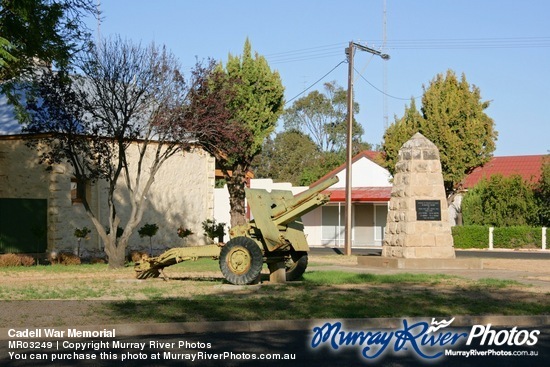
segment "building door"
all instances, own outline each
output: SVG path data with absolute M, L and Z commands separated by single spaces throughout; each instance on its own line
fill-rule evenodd
M 374 239 L 374 206 L 371 204 L 354 204 L 354 224 L 353 229 L 354 237 L 353 246 L 358 248 L 363 247 L 373 246 L 375 244 Z
M 47 199 L 5 199 L 0 199 L 0 253 L 42 253 L 46 251 L 47 245 Z
M 374 229 L 374 238 L 376 246 L 381 246 L 383 242 L 386 225 L 387 221 L 387 216 L 388 210 L 387 203 L 382 205 L 374 205 L 374 209 L 375 213 L 374 218 L 375 218 Z

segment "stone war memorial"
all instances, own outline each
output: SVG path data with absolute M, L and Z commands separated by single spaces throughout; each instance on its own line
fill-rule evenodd
M 449 268 L 481 268 L 481 262 L 470 259 L 456 259 L 448 212 L 446 196 L 438 148 L 429 140 L 420 133 L 416 133 L 400 149 L 396 166 L 388 212 L 386 228 L 381 257 L 365 256 L 358 257 L 358 263 L 362 265 L 379 267 L 436 269 Z

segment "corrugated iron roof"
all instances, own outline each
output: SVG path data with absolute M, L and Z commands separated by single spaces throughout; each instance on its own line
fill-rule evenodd
M 359 187 L 357 188 L 353 188 L 352 193 L 352 202 L 386 202 L 390 200 L 392 187 Z M 331 195 L 330 202 L 345 202 L 345 198 L 346 192 L 345 188 L 337 188 L 333 189 L 329 189 L 322 192 Z

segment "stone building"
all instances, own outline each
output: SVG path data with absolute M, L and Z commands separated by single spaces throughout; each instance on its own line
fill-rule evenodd
M 67 164 L 60 164 L 48 167 L 39 163 L 37 152 L 25 144 L 30 135 L 20 134 L 8 135 L 0 130 L 0 253 L 14 252 L 41 253 L 54 250 L 61 251 L 76 251 L 77 239 L 74 235 L 75 228 L 89 227 L 92 231 L 89 239 L 80 241 L 81 253 L 101 252 L 103 245 L 81 203 L 79 195 L 86 195 L 88 201 L 102 223 L 108 224 L 106 199 L 107 191 L 106 181 L 87 182 L 82 189 L 71 174 L 72 168 Z M 202 221 L 213 216 L 213 199 L 215 159 L 199 147 L 189 152 L 179 153 L 172 157 L 164 164 L 155 177 L 155 181 L 147 197 L 147 206 L 140 226 L 146 223 L 156 223 L 159 228 L 157 235 L 152 238 L 153 249 L 159 250 L 182 245 L 182 240 L 177 235 L 177 228 L 182 225 L 195 233 L 187 239 L 189 243 L 204 244 L 206 240 L 202 232 Z M 120 185 L 116 192 L 116 200 L 120 205 L 119 214 L 124 223 L 131 210 L 124 187 Z M 149 238 L 139 238 L 137 231 L 130 237 L 129 250 L 149 248 Z

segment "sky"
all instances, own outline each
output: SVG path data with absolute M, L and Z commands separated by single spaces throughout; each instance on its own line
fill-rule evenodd
M 90 19 L 89 25 L 100 39 L 114 34 L 144 44 L 165 45 L 180 61 L 185 72 L 189 72 L 197 60 L 215 59 L 225 64 L 229 54 L 241 56 L 245 40 L 250 39 L 253 51 L 266 58 L 271 68 L 281 75 L 288 108 L 294 100 L 314 90 L 323 90 L 323 83 L 333 81 L 347 89 L 348 77 L 345 49 L 352 41 L 391 55 L 388 61 L 362 50 L 355 52 L 354 99 L 360 106 L 360 113 L 355 116 L 364 129 L 363 140 L 375 145 L 381 143 L 385 127 L 403 115 L 413 97 L 419 108 L 424 88 L 439 74 L 452 70 L 459 76 L 464 75 L 469 83 L 479 88 L 483 101 L 490 101 L 490 106 L 485 111 L 495 122 L 498 137 L 495 156 L 550 154 L 550 114 L 547 109 L 550 102 L 550 1 L 541 0 L 259 0 L 99 0 L 103 18 L 99 26 L 96 20 Z

